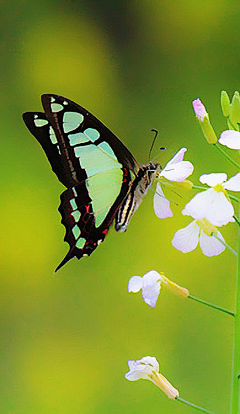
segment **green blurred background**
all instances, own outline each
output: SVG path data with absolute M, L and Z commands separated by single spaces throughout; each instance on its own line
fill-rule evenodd
M 220 414 L 227 413 L 229 401 L 233 322 L 231 317 L 188 300 L 180 299 L 163 290 L 155 309 L 145 305 L 141 296 L 127 293 L 128 279 L 135 274 L 142 275 L 152 269 L 165 272 L 167 277 L 188 288 L 195 295 L 233 310 L 236 261 L 229 251 L 215 258 L 204 257 L 199 248 L 186 256 L 173 248 L 171 241 L 176 230 L 188 224 L 190 219 L 179 214 L 184 204 L 193 194 L 186 193 L 174 210 L 174 218 L 161 220 L 153 214 L 151 190 L 132 221 L 126 234 L 118 234 L 112 229 L 106 240 L 90 258 L 72 260 L 54 276 L 53 271 L 69 248 L 63 241 L 65 231 L 58 212 L 59 196 L 63 188 L 52 171 L 40 146 L 24 125 L 20 114 L 26 111 L 41 111 L 40 96 L 43 92 L 64 95 L 87 108 L 105 123 L 126 145 L 141 163 L 147 162 L 152 138 L 151 127 L 160 131 L 155 156 L 161 145 L 168 149 L 158 158 L 163 166 L 181 146 L 189 148 L 185 157 L 194 163 L 195 171 L 192 177 L 196 184 L 200 173 L 225 172 L 231 175 L 237 172 L 215 149 L 206 143 L 194 118 L 191 101 L 199 96 L 206 105 L 217 134 L 226 128 L 220 107 L 220 92 L 223 88 L 231 94 L 240 88 L 240 35 L 239 28 L 240 6 L 239 1 L 219 0 L 195 2 L 189 0 L 173 1 L 107 1 L 87 0 L 83 1 L 43 0 L 38 2 L 6 0 L 0 3 L 1 88 L 0 92 L 1 128 L 1 240 L 0 276 L 1 280 L 1 338 L 0 342 L 1 382 L 0 414 L 92 414 L 191 413 L 192 409 L 170 400 L 148 381 L 129 382 L 124 379 L 128 359 L 138 359 L 146 355 L 157 356 L 162 373 L 179 389 L 182 397 Z M 235 226 L 231 224 L 221 231 L 229 244 L 236 248 L 237 235 Z

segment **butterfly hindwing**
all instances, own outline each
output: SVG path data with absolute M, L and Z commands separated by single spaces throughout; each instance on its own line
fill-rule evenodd
M 90 177 L 84 182 L 72 188 L 68 189 L 61 194 L 61 202 L 59 210 L 62 216 L 62 222 L 66 229 L 66 234 L 64 240 L 69 243 L 70 249 L 66 256 L 57 268 L 56 271 L 68 261 L 75 256 L 79 259 L 85 255 L 89 256 L 104 239 L 120 205 L 128 189 L 129 183 L 131 180 L 130 174 L 126 168 L 124 168 L 124 180 L 123 178 L 120 194 L 114 193 L 114 188 L 118 193 L 118 188 L 117 184 L 113 182 L 103 186 L 103 180 L 105 175 L 110 175 L 111 179 L 114 177 L 107 172 Z

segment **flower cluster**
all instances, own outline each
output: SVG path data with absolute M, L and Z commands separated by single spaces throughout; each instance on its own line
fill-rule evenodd
M 187 203 L 182 211 L 182 215 L 192 217 L 193 221 L 185 227 L 178 230 L 172 240 L 172 245 L 183 253 L 191 252 L 199 245 L 204 255 L 210 257 L 218 255 L 227 247 L 236 255 L 234 251 L 225 241 L 218 228 L 233 222 L 240 224 L 239 220 L 235 215 L 234 209 L 231 200 L 240 201 L 230 192 L 240 192 L 240 172 L 228 179 L 227 174 L 220 172 L 200 175 L 199 180 L 204 187 L 194 186 L 194 184 L 186 179 L 193 173 L 194 167 L 191 162 L 182 160 L 187 148 L 181 148 L 162 170 L 157 177 L 157 183 L 153 201 L 154 213 L 161 219 L 168 218 L 173 216 L 169 200 L 165 197 L 164 186 L 172 186 L 176 189 L 181 186 L 190 189 L 202 190 Z M 221 133 L 219 141 L 210 122 L 209 116 L 200 99 L 193 100 L 193 106 L 197 120 L 208 143 L 214 145 L 224 153 L 221 145 L 233 149 L 240 150 L 240 96 L 236 91 L 231 104 L 226 92 L 222 92 L 221 101 L 223 113 L 227 120 L 229 129 Z M 154 308 L 161 290 L 165 288 L 184 298 L 190 298 L 206 305 L 234 316 L 235 313 L 194 296 L 185 288 L 168 279 L 163 272 L 152 270 L 142 276 L 136 275 L 131 277 L 128 284 L 128 292 L 136 293 L 141 291 L 145 303 Z M 169 398 L 182 401 L 204 412 L 210 412 L 181 399 L 178 392 L 163 375 L 159 373 L 159 364 L 155 357 L 146 356 L 141 359 L 128 361 L 129 372 L 125 374 L 125 378 L 130 381 L 145 379 L 149 380 L 159 387 Z M 234 165 L 240 168 L 236 161 L 232 161 Z M 229 160 L 229 155 L 225 154 Z
M 240 191 L 240 172 L 228 180 L 225 173 L 202 174 L 198 181 L 211 187 L 195 195 L 187 204 L 181 213 L 186 216 L 191 216 L 194 220 L 184 228 L 177 231 L 174 236 L 172 242 L 173 246 L 185 254 L 197 248 L 198 242 L 204 255 L 211 257 L 220 254 L 225 250 L 226 242 L 217 227 L 220 227 L 234 221 L 234 210 L 229 198 L 227 191 Z M 154 211 L 159 218 L 165 218 L 173 216 L 169 200 L 165 197 L 163 189 L 164 185 L 175 185 L 180 182 L 185 188 L 194 188 L 193 184 L 185 179 L 192 174 L 194 168 L 191 162 L 182 160 L 187 148 L 181 148 L 171 160 L 167 164 L 159 175 L 153 202 Z M 209 143 L 217 143 L 217 138 L 209 120 L 209 116 L 204 106 L 199 99 L 193 101 L 193 106 L 196 116 Z M 240 149 L 240 131 L 229 130 L 222 133 L 219 142 L 232 148 Z

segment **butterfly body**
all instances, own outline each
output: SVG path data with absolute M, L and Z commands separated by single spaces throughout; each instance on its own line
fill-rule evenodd
M 130 186 L 129 192 L 121 205 L 118 210 L 116 217 L 115 230 L 122 232 L 126 231 L 131 218 L 141 203 L 143 199 L 151 185 L 160 168 L 159 164 L 148 163 L 150 164 L 140 166 L 136 177 Z
M 66 229 L 66 234 L 64 240 L 68 242 L 70 249 L 66 256 L 57 268 L 57 270 L 73 257 L 80 258 L 85 255 L 89 256 L 104 239 L 115 218 L 115 231 L 125 231 L 133 214 L 138 207 L 160 168 L 159 164 L 150 164 L 139 166 L 130 152 L 115 135 L 96 118 L 86 110 L 72 101 L 61 96 L 47 94 L 42 96 L 42 101 L 44 112 L 28 112 L 23 115 L 24 122 L 30 131 L 40 143 L 52 167 L 60 182 L 67 188 L 61 195 L 61 203 L 59 208 L 62 218 L 62 222 Z

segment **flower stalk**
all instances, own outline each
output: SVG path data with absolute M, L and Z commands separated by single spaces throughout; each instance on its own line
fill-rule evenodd
M 208 411 L 210 410 L 205 409 L 202 407 L 196 405 L 180 397 L 176 397 L 175 399 L 180 402 L 186 405 L 190 406 L 195 409 L 204 413 L 210 414 L 214 414 L 215 413 Z
M 238 257 L 238 253 L 229 245 L 223 240 L 220 238 L 213 232 L 212 235 L 214 237 L 227 248 L 228 248 L 235 257 Z
M 238 258 L 238 268 L 236 280 L 235 308 L 235 312 L 234 335 L 233 353 L 232 366 L 232 373 L 231 394 L 231 414 L 239 414 L 240 410 L 239 394 L 240 388 L 240 261 Z M 239 255 L 240 253 L 240 227 L 238 233 L 238 243 Z
M 239 169 L 240 169 L 240 165 L 223 149 L 222 146 L 217 143 L 212 144 L 230 161 L 233 165 Z
M 240 221 L 236 215 L 233 216 L 234 219 L 238 225 L 239 227 L 240 225 Z
M 189 298 L 205 305 L 215 309 L 219 310 L 232 316 L 235 316 L 235 313 L 227 309 L 202 299 L 194 296 L 190 294 L 189 294 L 188 298 Z

